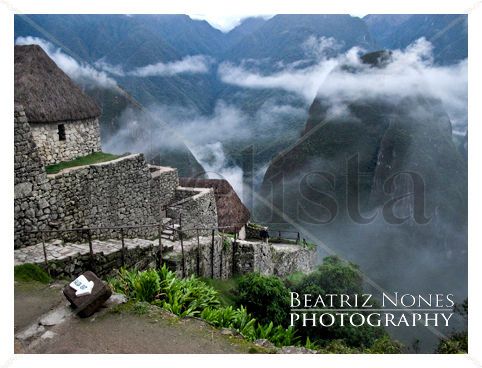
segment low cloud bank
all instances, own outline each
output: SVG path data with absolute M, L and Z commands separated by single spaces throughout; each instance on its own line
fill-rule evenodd
M 165 63 L 160 62 L 135 68 L 131 70 L 125 71 L 122 65 L 112 65 L 101 59 L 91 65 L 88 63 L 78 61 L 48 41 L 38 37 L 26 36 L 28 37 L 18 37 L 15 41 L 15 45 L 26 45 L 35 44 L 40 46 L 58 66 L 76 82 L 86 88 L 98 88 L 112 89 L 118 87 L 116 80 L 112 77 L 124 77 L 128 76 L 135 77 L 170 76 L 181 74 L 190 74 L 207 73 L 212 63 L 211 59 L 202 55 L 187 56 L 180 60 Z
M 432 44 L 424 38 L 419 39 L 403 50 L 393 50 L 391 62 L 385 68 L 374 68 L 361 62 L 361 56 L 365 51 L 355 47 L 344 53 L 333 56 L 342 46 L 333 39 L 309 37 L 303 46 L 306 58 L 269 74 L 261 73 L 253 63 L 243 63 L 236 65 L 229 63 L 221 63 L 218 70 L 219 77 L 225 83 L 251 89 L 280 89 L 302 96 L 309 104 L 316 96 L 330 100 L 342 114 L 343 108 L 339 102 L 344 100 L 371 99 L 389 99 L 393 102 L 403 97 L 420 95 L 430 98 L 439 99 L 448 113 L 457 132 L 465 131 L 467 123 L 467 88 L 468 84 L 467 59 L 455 65 L 441 66 L 434 64 Z M 341 68 L 342 64 L 351 68 Z
M 102 60 L 100 60 L 95 63 L 96 67 L 114 75 L 119 76 L 151 77 L 152 76 L 171 76 L 179 74 L 198 74 L 207 73 L 212 62 L 211 58 L 201 55 L 196 55 L 192 56 L 187 56 L 180 60 L 169 62 L 160 62 L 139 67 L 126 72 L 121 65 L 112 65 Z
M 28 36 L 26 37 L 18 37 L 15 42 L 16 45 L 26 45 L 35 44 L 40 46 L 58 66 L 61 69 L 71 78 L 79 84 L 86 88 L 95 87 L 110 89 L 118 87 L 116 81 L 110 77 L 104 72 L 96 69 L 87 63 L 79 62 L 69 55 L 65 53 L 59 48 L 56 47 L 51 43 L 41 38 Z

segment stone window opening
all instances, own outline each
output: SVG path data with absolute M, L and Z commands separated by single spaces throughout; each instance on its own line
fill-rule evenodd
M 63 124 L 59 124 L 58 127 L 58 131 L 59 141 L 64 141 L 66 140 L 65 125 Z

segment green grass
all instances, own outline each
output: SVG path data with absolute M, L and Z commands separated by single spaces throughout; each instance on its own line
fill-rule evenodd
M 32 264 L 25 264 L 19 265 L 14 267 L 14 279 L 17 281 L 27 282 L 30 281 L 37 281 L 46 284 L 50 282 L 51 280 L 50 276 L 40 267 L 36 265 Z
M 64 169 L 69 168 L 110 161 L 119 158 L 120 156 L 112 154 L 101 152 L 96 152 L 85 156 L 75 158 L 74 160 L 61 162 L 56 164 L 51 165 L 46 167 L 47 174 L 55 174 L 59 172 Z

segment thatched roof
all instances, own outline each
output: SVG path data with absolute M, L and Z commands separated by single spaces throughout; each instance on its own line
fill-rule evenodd
M 218 227 L 223 231 L 234 231 L 234 227 L 238 229 L 247 223 L 250 218 L 250 212 L 244 205 L 228 181 L 221 179 L 211 179 L 189 178 L 181 177 L 179 180 L 182 187 L 190 187 L 213 188 L 215 196 L 218 216 Z M 221 228 L 228 227 L 228 229 L 223 229 Z
M 15 66 L 14 96 L 15 104 L 23 104 L 29 122 L 52 122 L 78 120 L 97 117 L 101 114 L 100 108 L 92 98 L 86 95 L 82 91 L 54 62 L 39 45 L 15 46 L 14 58 Z

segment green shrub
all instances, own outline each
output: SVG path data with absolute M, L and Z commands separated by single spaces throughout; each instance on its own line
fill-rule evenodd
M 292 290 L 300 294 L 324 295 L 329 294 L 334 294 L 338 295 L 343 294 L 354 295 L 363 293 L 362 277 L 361 277 L 357 266 L 351 263 L 343 261 L 335 256 L 330 256 L 325 258 L 323 262 L 316 271 L 304 276 L 300 279 L 292 281 Z M 312 341 L 322 344 L 327 341 L 336 340 L 342 340 L 346 346 L 363 349 L 369 347 L 378 339 L 387 335 L 382 327 L 374 327 L 365 324 L 359 327 L 347 325 L 343 326 L 335 325 L 324 328 L 309 326 L 299 328 L 299 332 L 303 338 L 309 337 Z M 334 299 L 334 305 L 340 305 L 340 300 Z
M 168 270 L 165 265 L 157 271 L 153 270 L 149 270 L 141 272 L 135 270 L 131 271 L 121 269 L 116 278 L 109 280 L 114 291 L 121 292 L 133 300 L 151 302 L 181 317 L 198 315 L 205 308 L 210 307 L 219 306 L 220 302 L 216 291 L 205 283 L 193 276 L 187 279 L 178 279 L 173 272 Z
M 468 299 L 465 299 L 462 304 L 456 304 L 454 307 L 454 311 L 459 314 L 464 318 L 466 326 L 465 326 L 464 330 L 458 332 L 454 332 L 448 337 L 444 339 L 441 339 L 436 349 L 436 353 L 449 354 L 462 354 L 468 352 L 468 333 L 467 329 L 468 313 Z
M 218 279 L 202 278 L 200 279 L 209 286 L 213 288 L 218 292 L 218 296 L 223 306 L 227 306 L 231 305 L 234 306 L 236 305 L 237 293 L 238 278 L 224 279 Z
M 247 339 L 251 341 L 258 339 L 266 339 L 278 346 L 285 346 L 294 345 L 298 341 L 295 335 L 295 330 L 291 327 L 285 329 L 281 325 L 276 326 L 271 322 L 267 324 L 260 324 L 248 313 L 247 309 L 243 307 L 235 308 L 229 306 L 215 309 L 211 308 L 207 308 L 201 313 L 200 317 L 217 327 L 231 328 L 243 335 Z
M 120 270 L 117 276 L 109 281 L 115 291 L 122 292 L 131 299 L 139 302 L 140 313 L 147 311 L 145 301 L 150 302 L 181 317 L 197 316 L 217 327 L 230 328 L 242 334 L 247 340 L 266 339 L 278 347 L 302 344 L 308 348 L 325 353 L 400 353 L 403 345 L 390 339 L 383 329 L 367 326 L 355 327 L 343 326 L 335 326 L 327 328 L 291 327 L 285 328 L 282 324 L 288 322 L 286 317 L 289 312 L 289 291 L 277 277 L 254 274 L 246 275 L 240 278 L 237 290 L 237 302 L 243 304 L 237 307 L 232 305 L 222 306 L 218 293 L 212 286 L 193 276 L 186 279 L 178 278 L 164 266 L 160 270 L 136 271 Z M 301 277 L 297 275 L 290 280 L 295 291 L 301 293 L 311 293 L 323 295 L 327 293 L 362 293 L 361 280 L 354 265 L 344 262 L 334 257 L 328 257 L 315 273 Z M 460 351 L 460 346 L 450 342 L 446 343 L 445 350 Z
M 336 340 L 331 340 L 327 345 L 320 350 L 322 353 L 335 354 L 356 354 L 361 353 L 361 351 L 355 348 L 347 346 L 343 340 L 334 339 Z
M 468 335 L 466 330 L 462 332 L 454 333 L 448 338 L 440 340 L 438 347 L 437 345 L 436 353 L 443 354 L 466 354 L 468 351 Z
M 399 341 L 393 340 L 387 335 L 386 335 L 374 341 L 371 347 L 366 350 L 365 353 L 376 354 L 398 354 L 402 353 L 403 346 Z
M 17 281 L 21 281 L 25 282 L 32 281 L 36 281 L 47 284 L 51 281 L 50 277 L 42 268 L 37 265 L 33 264 L 23 264 L 14 267 L 14 279 Z
M 286 325 L 290 322 L 288 320 L 289 306 L 289 291 L 278 277 L 274 276 L 264 276 L 257 273 L 253 273 L 242 276 L 239 280 L 237 294 L 237 304 L 245 306 L 250 313 L 252 313 L 261 324 L 268 324 L 272 322 L 276 325 Z
M 160 291 L 160 281 L 158 273 L 154 270 L 149 270 L 142 272 L 138 273 L 138 275 L 134 282 L 134 287 L 135 299 L 142 302 L 151 302 L 155 300 L 158 295 Z
M 242 334 L 246 338 L 250 340 L 256 340 L 256 332 L 255 325 L 256 321 L 247 311 L 245 307 L 235 308 L 229 305 L 228 307 L 212 308 L 211 307 L 204 309 L 201 313 L 200 317 L 217 327 L 231 328 Z
M 161 282 L 161 291 L 160 300 L 156 303 L 163 308 L 181 317 L 197 315 L 206 308 L 211 307 L 217 307 L 221 304 L 216 291 L 205 283 L 192 276 L 186 279 L 177 279 L 172 272 L 168 277 Z

